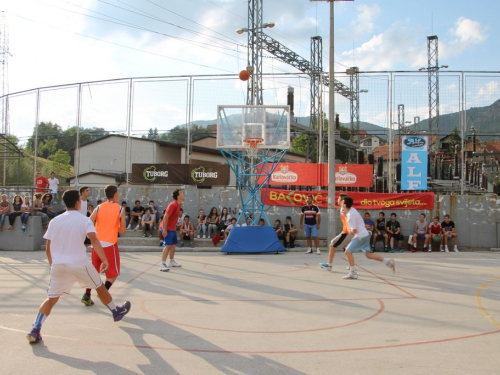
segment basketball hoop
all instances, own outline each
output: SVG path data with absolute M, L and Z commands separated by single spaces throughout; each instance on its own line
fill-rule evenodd
M 248 137 L 243 139 L 243 141 L 247 146 L 247 155 L 252 158 L 254 158 L 257 154 L 258 147 L 256 147 L 264 141 L 264 139 L 262 138 L 258 138 Z

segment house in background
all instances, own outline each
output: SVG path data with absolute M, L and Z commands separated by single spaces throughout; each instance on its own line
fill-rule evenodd
M 187 160 L 190 164 L 217 163 L 227 164 L 218 147 L 216 147 L 216 137 L 211 135 L 193 142 L 189 147 L 189 156 L 186 145 L 182 144 L 136 137 L 128 137 L 121 135 L 109 135 L 82 145 L 75 150 L 74 165 L 75 176 L 66 179 L 71 186 L 103 186 L 107 184 L 117 184 L 121 185 L 129 183 L 132 170 L 132 164 L 144 163 L 149 164 L 186 164 Z M 297 162 L 305 162 L 305 156 L 287 152 L 283 160 L 290 163 Z M 230 178 L 230 186 L 236 186 L 236 178 L 231 171 Z
M 365 151 L 371 151 L 376 148 L 387 143 L 384 139 L 378 136 L 374 135 L 369 135 L 366 137 L 361 139 L 359 143 L 360 144 L 360 148 L 364 150 Z

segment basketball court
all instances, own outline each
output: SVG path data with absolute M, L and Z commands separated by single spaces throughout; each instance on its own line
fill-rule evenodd
M 359 280 L 342 280 L 347 271 L 343 254 L 337 254 L 332 272 L 320 269 L 318 263 L 325 260 L 326 255 L 296 253 L 262 254 L 178 253 L 176 259 L 184 267 L 164 273 L 158 271 L 160 253 L 122 253 L 122 274 L 111 290 L 116 302 L 131 301 L 132 311 L 120 322 L 114 323 L 107 308 L 98 302 L 92 307 L 85 307 L 80 301 L 82 290 L 76 285 L 71 296 L 60 300 L 41 330 L 45 341 L 31 346 L 25 337 L 44 298 L 49 279 L 48 266 L 43 252 L 0 252 L 0 259 L 0 322 L 2 373 L 74 374 L 79 373 L 122 374 L 399 374 L 499 374 L 500 362 L 497 352 L 500 345 L 500 253 L 486 252 L 391 254 L 396 260 L 396 275 L 381 263 L 370 261 L 359 254 L 355 255 L 358 266 Z

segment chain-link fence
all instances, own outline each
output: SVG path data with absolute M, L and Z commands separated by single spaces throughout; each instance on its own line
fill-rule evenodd
M 359 85 L 356 95 L 359 101 L 359 118 L 352 118 L 351 101 L 337 93 L 335 108 L 342 124 L 355 129 L 358 119 L 360 130 L 381 138 L 381 144 L 387 143 L 389 151 L 383 158 L 388 191 L 396 190 L 398 153 L 393 143 L 399 133 L 427 134 L 436 138 L 436 151 L 441 157 L 431 172 L 432 177 L 439 180 L 459 180 L 462 191 L 467 184 L 486 187 L 483 176 L 476 179 L 467 174 L 468 167 L 494 181 L 498 155 L 493 152 L 499 144 L 500 114 L 500 72 L 463 72 L 440 70 L 439 75 L 439 90 L 432 90 L 431 99 L 439 102 L 439 120 L 436 127 L 429 128 L 429 72 L 358 72 Z M 71 84 L 30 90 L 11 94 L 0 98 L 2 114 L 2 132 L 16 136 L 21 145 L 26 144 L 31 136 L 35 138 L 34 147 L 40 144 L 36 126 L 41 123 L 58 124 L 63 130 L 74 127 L 77 150 L 82 142 L 77 129 L 91 129 L 133 137 L 147 136 L 154 128 L 159 135 L 177 126 L 216 124 L 217 105 L 240 105 L 246 102 L 247 84 L 236 77 L 237 76 L 190 76 L 135 78 Z M 263 95 L 265 105 L 285 105 L 290 87 L 294 92 L 293 113 L 297 122 L 310 127 L 310 77 L 303 74 L 286 74 L 272 75 L 264 74 L 263 79 Z M 318 113 L 327 112 L 328 86 L 320 88 L 324 108 L 319 109 Z M 335 78 L 350 88 L 352 77 L 346 73 L 338 73 Z M 438 142 L 453 132 L 461 138 L 453 143 L 445 142 L 446 149 Z M 116 157 L 130 160 L 127 149 L 116 150 Z M 444 154 L 456 152 L 460 157 L 452 158 Z M 359 142 L 367 133 L 356 134 Z M 37 169 L 35 157 L 32 173 Z M 443 169 L 442 163 L 450 165 Z

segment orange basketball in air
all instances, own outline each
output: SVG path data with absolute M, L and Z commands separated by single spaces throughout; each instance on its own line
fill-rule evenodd
M 247 81 L 250 77 L 250 72 L 247 70 L 242 70 L 241 72 L 240 70 L 239 76 L 240 80 L 245 81 Z

